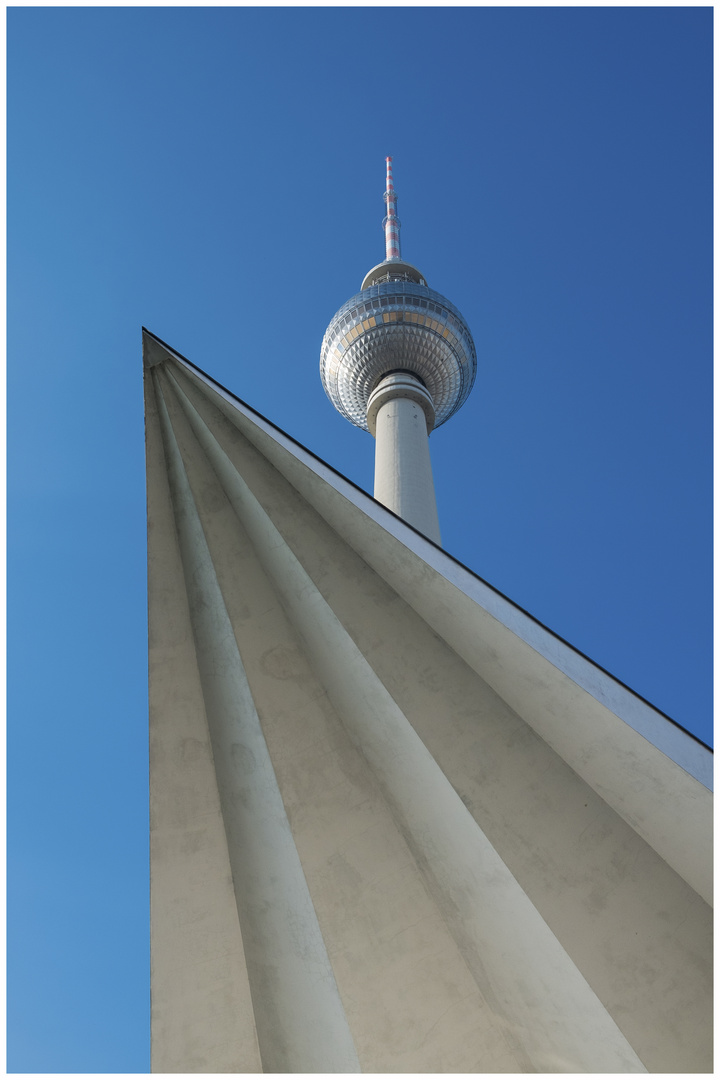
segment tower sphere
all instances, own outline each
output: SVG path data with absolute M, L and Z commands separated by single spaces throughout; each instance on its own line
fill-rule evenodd
M 455 413 L 465 401 L 473 386 L 477 367 L 475 347 L 467 323 L 456 307 L 440 294 L 428 287 L 420 271 L 400 257 L 399 223 L 396 210 L 396 194 L 393 186 L 391 161 L 388 157 L 386 200 L 388 212 L 383 224 L 386 236 L 386 258 L 366 275 L 359 292 L 337 310 L 326 331 L 321 348 L 320 371 L 323 387 L 334 407 L 356 426 L 368 430 L 367 409 L 371 394 L 384 377 L 393 372 L 411 374 L 424 385 L 433 401 L 436 428 Z
M 323 387 L 336 409 L 356 426 L 368 430 L 366 411 L 371 393 L 385 375 L 396 370 L 411 372 L 424 384 L 431 396 L 435 410 L 435 428 L 443 423 L 459 409 L 469 394 L 475 379 L 477 364 L 474 343 L 467 324 L 458 309 L 443 296 L 417 280 L 418 272 L 412 278 L 405 269 L 410 264 L 395 265 L 387 260 L 374 270 L 384 270 L 384 275 L 345 303 L 334 316 L 325 334 L 321 349 L 320 370 Z

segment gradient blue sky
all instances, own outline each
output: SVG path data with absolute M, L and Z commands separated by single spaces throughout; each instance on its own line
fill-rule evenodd
M 373 440 L 337 416 L 322 392 L 317 370 L 321 337 L 332 315 L 382 257 L 384 157 L 394 155 L 404 256 L 464 313 L 474 334 L 480 363 L 476 388 L 461 412 L 430 439 L 446 550 L 704 741 L 711 738 L 712 9 L 708 8 L 208 8 L 10 8 L 8 12 L 9 820 L 8 1066 L 12 1072 L 130 1072 L 149 1068 L 149 1026 L 145 505 L 140 326 L 147 327 L 362 487 L 372 489 Z

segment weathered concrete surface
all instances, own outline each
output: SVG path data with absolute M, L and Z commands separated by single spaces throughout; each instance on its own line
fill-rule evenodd
M 195 656 L 195 649 L 154 394 L 146 394 L 146 427 L 148 534 L 150 742 L 151 976 L 152 1066 L 154 1072 L 257 1072 L 261 1070 L 252 1006 L 207 722 Z
M 710 793 L 686 768 L 703 775 L 704 756 L 661 716 L 513 608 L 434 547 L 148 336 L 145 350 L 157 363 L 147 374 L 148 466 L 150 536 L 153 1071 L 271 1071 L 283 1054 L 286 1071 L 303 1071 L 301 1055 L 293 1059 L 293 998 L 273 990 L 274 959 L 263 938 L 262 912 L 246 900 L 234 822 L 232 809 L 208 723 L 218 710 L 204 675 L 216 647 L 197 643 L 203 599 L 226 612 L 246 681 L 246 713 L 255 717 L 270 768 L 245 755 L 241 765 L 278 833 L 293 844 L 277 869 L 282 904 L 307 895 L 319 932 L 336 991 L 328 1035 L 319 1034 L 317 1072 L 353 1067 L 332 1062 L 345 1023 L 363 1072 L 707 1071 L 711 1070 L 711 912 L 696 890 L 707 859 L 692 830 L 709 830 Z M 181 550 L 183 503 L 196 515 L 222 605 Z M 156 402 L 167 408 L 166 443 L 176 445 L 189 490 L 172 507 Z M 665 798 L 680 817 L 672 830 L 654 820 Z M 287 888 L 281 880 L 296 858 L 301 877 Z M 239 741 L 229 726 L 223 757 Z M 619 740 L 615 762 L 607 736 Z M 682 837 L 693 852 L 682 861 Z

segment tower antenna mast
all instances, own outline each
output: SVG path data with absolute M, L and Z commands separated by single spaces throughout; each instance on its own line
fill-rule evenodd
M 383 227 L 385 235 L 386 260 L 401 258 L 400 243 L 400 228 L 401 224 L 397 216 L 397 195 L 393 185 L 392 162 L 392 157 L 388 156 L 386 160 L 386 189 L 384 193 L 384 200 L 388 211 L 383 221 Z

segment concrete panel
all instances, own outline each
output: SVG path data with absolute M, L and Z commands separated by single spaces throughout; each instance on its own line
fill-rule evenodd
M 174 501 L 193 505 L 215 584 L 194 577 L 185 597 L 155 416 L 149 416 L 149 505 L 164 505 L 162 564 L 150 570 L 158 631 L 169 636 L 164 661 L 184 672 L 178 684 L 150 668 L 159 759 L 154 772 L 157 833 L 165 813 L 178 834 L 169 854 L 163 905 L 185 859 L 197 885 L 189 890 L 201 924 L 226 905 L 228 882 L 218 884 L 210 843 L 191 826 L 197 799 L 225 815 L 224 873 L 233 862 L 235 818 L 204 715 L 230 714 L 233 703 L 215 704 L 203 673 L 224 654 L 203 621 L 202 608 L 223 609 L 245 681 L 230 697 L 247 701 L 266 749 L 269 771 L 246 766 L 261 803 L 274 783 L 279 817 L 296 858 L 363 1072 L 700 1071 L 711 1069 L 711 913 L 695 889 L 707 871 L 701 846 L 686 843 L 696 825 L 706 830 L 708 790 L 675 762 L 687 751 L 665 719 L 337 475 L 155 342 L 150 361 L 163 386 L 188 492 Z M 180 953 L 177 986 L 167 976 L 171 944 L 157 906 L 153 924 L 155 1039 L 167 1040 L 196 993 L 203 1017 L 208 1016 L 213 956 L 207 934 Z M 236 1071 L 257 1071 L 255 1029 L 225 1011 L 216 1032 L 224 1046 L 217 1059 L 241 1061 Z M 252 1018 L 244 956 L 252 953 L 255 920 L 242 915 L 248 888 L 238 863 L 232 897 L 247 1020 Z M 186 748 L 194 763 L 182 766 L 174 710 L 187 704 L 204 729 Z M 185 1040 L 182 1071 L 202 1071 L 194 1040 Z M 153 1068 L 171 1056 L 155 1047 Z M 288 1072 L 302 1067 L 290 1052 Z M 188 640 L 193 607 L 196 641 Z M 158 889 L 166 872 L 158 859 Z

